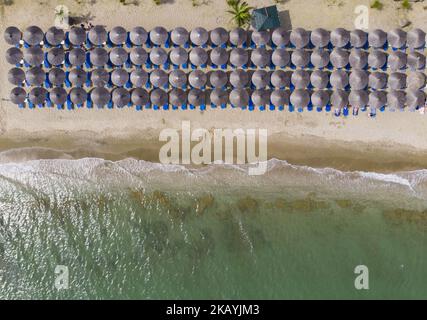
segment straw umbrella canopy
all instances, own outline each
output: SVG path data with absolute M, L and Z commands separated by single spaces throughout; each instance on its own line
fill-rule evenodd
M 150 59 L 151 62 L 156 65 L 162 65 L 167 62 L 168 58 L 168 56 L 166 52 L 163 48 L 157 47 L 152 49 L 149 55 Z
M 16 87 L 12 89 L 9 96 L 12 103 L 19 105 L 24 103 L 26 99 L 26 92 L 23 88 L 19 87 Z
M 176 47 L 178 48 L 173 48 L 170 52 L 170 59 L 173 65 L 182 65 L 188 62 L 188 54 L 186 50 L 180 47 Z
M 372 108 L 380 108 L 386 105 L 387 103 L 387 96 L 385 92 L 381 91 L 372 91 L 369 95 L 369 106 Z
M 6 52 L 6 60 L 8 63 L 13 65 L 18 64 L 20 63 L 24 56 L 21 50 L 15 47 L 10 47 Z
M 248 73 L 243 70 L 239 69 L 240 70 L 235 70 L 230 73 L 229 80 L 231 85 L 235 88 L 245 88 L 249 81 L 249 77 Z
M 71 44 L 75 46 L 79 46 L 83 44 L 85 42 L 86 38 L 86 32 L 83 28 L 79 27 L 72 27 L 68 34 L 68 38 Z
M 296 89 L 304 89 L 308 87 L 310 83 L 310 76 L 311 76 L 309 72 L 304 70 L 297 70 L 292 73 L 291 80 L 292 84 L 294 85 Z
M 188 93 L 188 101 L 191 105 L 196 106 L 200 106 L 206 103 L 206 99 L 204 91 L 203 91 L 199 89 L 191 89 Z
M 148 38 L 148 33 L 143 27 L 139 26 L 138 26 L 136 27 L 135 27 L 130 31 L 129 36 L 131 43 L 137 46 L 141 46 L 141 45 L 145 44 Z
M 128 58 L 128 54 L 126 50 L 124 48 L 120 47 L 115 47 L 110 51 L 109 55 L 111 63 L 117 66 L 121 66 L 124 65 Z
M 162 106 L 168 104 L 168 96 L 166 92 L 160 89 L 155 89 L 150 92 L 150 101 L 153 106 Z
M 304 48 L 305 47 L 309 44 L 310 40 L 310 33 L 304 29 L 302 28 L 296 28 L 291 31 L 290 36 L 290 42 L 298 49 Z
M 43 104 L 46 100 L 47 95 L 47 91 L 45 88 L 39 87 L 34 87 L 30 92 L 28 97 L 31 102 L 36 105 Z
M 39 47 L 30 47 L 24 50 L 24 60 L 29 64 L 32 66 L 35 66 L 43 64 L 44 56 L 43 50 Z
M 279 89 L 280 88 L 290 87 L 291 77 L 291 73 L 283 71 L 284 70 L 275 70 L 271 75 L 271 83 L 274 87 Z
M 378 72 L 374 72 L 369 75 L 369 87 L 373 89 L 378 90 L 385 88 L 387 84 L 388 79 L 388 75 L 386 73 Z
M 313 106 L 322 108 L 326 106 L 329 102 L 330 98 L 329 93 L 325 90 L 317 90 L 319 91 L 314 91 L 311 96 L 311 101 Z
M 388 32 L 387 37 L 388 42 L 391 47 L 397 49 L 402 48 L 405 46 L 407 37 L 407 33 L 403 30 L 399 28 L 395 28 Z
M 18 45 L 21 39 L 22 35 L 21 31 L 16 27 L 12 26 L 11 26 L 7 28 L 6 29 L 4 33 L 4 38 L 7 44 L 8 43 L 10 45 Z
M 290 92 L 287 90 L 275 90 L 271 92 L 270 97 L 270 101 L 274 106 L 279 107 L 284 106 L 288 106 L 290 102 Z
M 229 55 L 226 49 L 225 49 L 221 47 L 217 47 L 213 49 L 210 54 L 210 58 L 212 63 L 218 66 L 227 64 L 227 63 L 229 59 Z
M 249 103 L 249 96 L 248 91 L 242 88 L 236 88 L 231 91 L 229 95 L 229 100 L 232 106 L 240 108 L 247 107 Z
M 342 70 L 336 70 L 332 72 L 330 76 L 330 82 L 332 87 L 336 89 L 341 89 L 343 90 L 348 86 L 349 82 L 349 77 L 348 73 Z
M 217 70 L 210 73 L 209 80 L 211 86 L 215 88 L 221 88 L 226 86 L 228 82 L 228 78 L 227 73 L 221 70 Z
M 54 87 L 49 93 L 49 97 L 52 103 L 56 105 L 61 105 L 65 104 L 67 97 L 67 93 L 65 89 L 61 87 Z
M 173 70 L 169 75 L 169 82 L 172 86 L 177 88 L 181 88 L 187 85 L 187 77 L 186 73 L 182 70 Z
M 365 89 L 368 85 L 369 81 L 369 76 L 368 72 L 364 71 L 365 70 L 354 69 L 351 73 L 349 77 L 349 83 L 352 90 L 361 90 Z
M 93 65 L 98 67 L 103 66 L 108 63 L 109 56 L 106 50 L 102 48 L 98 48 L 98 47 L 91 50 L 89 55 L 90 61 Z
M 148 104 L 150 100 L 150 99 L 149 95 L 147 91 L 141 88 L 136 88 L 132 90 L 131 95 L 131 101 L 133 105 L 138 106 L 144 106 Z
M 241 67 L 247 64 L 249 59 L 249 56 L 248 51 L 245 50 L 241 48 L 234 48 L 236 49 L 232 49 L 230 53 L 230 62 L 233 66 L 237 67 Z
M 38 67 L 33 67 L 25 72 L 25 77 L 27 82 L 32 86 L 38 86 L 42 85 L 45 79 L 45 73 L 42 68 Z
M 158 26 L 156 27 L 150 31 L 149 37 L 151 42 L 156 45 L 160 46 L 165 44 L 167 42 L 168 36 L 168 32 L 164 27 Z
M 97 25 L 95 26 L 89 30 L 88 34 L 88 38 L 91 43 L 98 46 L 104 44 L 107 40 L 107 36 L 108 38 L 107 32 L 104 27 L 100 25 Z
M 317 28 L 311 32 L 311 43 L 317 48 L 322 48 L 327 47 L 330 41 L 330 33 L 326 30 L 322 28 Z
M 90 97 L 95 106 L 97 106 L 101 107 L 107 104 L 111 99 L 111 95 L 109 91 L 105 88 L 101 87 L 96 87 L 98 88 L 94 88 L 90 93 Z
M 91 75 L 91 79 L 93 86 L 97 87 L 101 87 L 105 86 L 109 82 L 110 76 L 108 72 L 104 69 L 96 69 L 92 71 Z
M 115 26 L 117 27 L 113 27 L 109 33 L 109 38 L 112 43 L 116 45 L 121 45 L 126 41 L 127 37 L 127 33 L 126 29 L 120 26 Z
M 297 89 L 292 92 L 290 97 L 290 101 L 292 105 L 298 108 L 305 108 L 309 105 L 310 101 L 310 94 L 308 90 L 302 89 Z
M 424 88 L 426 83 L 426 77 L 424 73 L 420 72 L 409 72 L 407 78 L 407 85 L 409 89 L 414 89 L 412 90 Z
M 348 99 L 349 95 L 348 92 L 347 92 L 343 90 L 334 90 L 330 98 L 330 99 L 332 106 L 333 106 L 338 109 L 341 109 L 348 105 Z
M 330 39 L 331 42 L 334 47 L 338 47 L 341 48 L 347 46 L 350 40 L 350 32 L 342 28 L 337 28 L 331 32 Z
M 350 66 L 354 69 L 363 69 L 367 66 L 368 62 L 368 53 L 360 49 L 353 49 L 350 51 L 349 60 Z
M 407 57 L 407 64 L 410 70 L 417 70 L 424 69 L 426 65 L 426 59 L 425 55 L 415 51 L 416 52 L 410 52 Z
M 310 61 L 310 54 L 308 51 L 301 49 L 296 49 L 296 50 L 292 52 L 291 59 L 292 63 L 297 67 L 303 68 L 304 67 L 308 66 L 308 65 Z
M 407 90 L 406 93 L 406 103 L 409 109 L 414 109 L 418 107 L 424 107 L 426 98 L 424 92 L 420 90 Z
M 258 89 L 262 89 L 266 87 L 270 84 L 270 76 L 268 72 L 264 70 L 257 70 L 252 74 L 252 78 L 251 79 L 254 86 Z
M 171 40 L 173 43 L 174 44 L 178 46 L 182 46 L 189 42 L 189 33 L 185 28 L 181 27 L 177 27 L 171 31 Z
M 121 87 L 125 85 L 129 80 L 129 76 L 128 72 L 124 69 L 120 68 L 121 69 L 115 69 L 111 74 L 111 82 L 116 86 Z
M 400 90 L 406 88 L 407 77 L 406 74 L 398 72 L 394 72 L 389 75 L 388 84 L 389 88 L 393 90 Z
M 210 39 L 212 44 L 218 46 L 220 46 L 227 43 L 229 39 L 229 35 L 227 31 L 223 28 L 222 27 L 218 27 L 214 29 L 213 29 L 210 34 Z
M 288 45 L 290 41 L 290 33 L 286 28 L 282 27 L 279 27 L 275 29 L 272 34 L 272 40 L 273 44 L 280 48 L 280 47 L 284 47 Z
M 141 66 L 141 65 L 145 64 L 148 58 L 148 54 L 144 48 L 140 47 L 135 47 L 131 49 L 129 56 L 132 63 L 133 64 L 137 66 Z
M 396 90 L 392 90 L 394 91 L 390 91 L 387 95 L 387 105 L 389 109 L 394 110 L 399 109 L 403 109 L 406 101 L 406 96 L 404 91 Z
M 112 102 L 118 107 L 123 107 L 129 104 L 130 100 L 130 95 L 129 91 L 123 88 L 117 88 L 112 91 Z
M 335 68 L 343 68 L 347 66 L 349 62 L 349 53 L 341 48 L 334 48 L 330 55 L 330 60 L 332 64 Z
M 329 80 L 329 73 L 325 71 L 318 70 L 314 70 L 316 71 L 313 71 L 310 77 L 310 81 L 313 86 L 318 89 L 324 89 L 328 86 Z
M 25 73 L 22 69 L 18 68 L 13 68 L 8 71 L 8 82 L 14 85 L 21 85 L 25 80 Z
M 321 49 L 314 49 L 311 55 L 311 63 L 317 68 L 323 68 L 327 66 L 329 64 L 330 58 L 329 52 L 325 50 Z
M 28 44 L 33 46 L 36 45 L 40 44 L 43 41 L 44 35 L 43 31 L 38 27 L 36 26 L 28 26 L 30 27 L 26 28 L 23 34 L 23 40 Z
M 231 44 L 238 47 L 243 45 L 243 44 L 247 42 L 247 33 L 245 29 L 238 27 L 240 28 L 236 28 L 230 31 L 229 35 L 229 39 Z
M 383 30 L 377 29 L 376 29 L 368 33 L 368 41 L 370 46 L 374 48 L 382 48 L 385 44 L 387 40 L 387 32 L 386 34 Z
M 350 31 L 350 42 L 352 47 L 356 48 L 360 48 L 364 47 L 368 40 L 368 36 L 366 32 L 362 30 L 358 29 L 357 29 Z
M 207 43 L 207 42 L 209 38 L 209 34 L 206 29 L 205 29 L 201 27 L 197 27 L 190 32 L 190 39 L 193 44 L 197 46 L 201 46 Z
M 85 52 L 82 48 L 74 48 L 70 50 L 68 54 L 68 59 L 71 65 L 78 66 L 84 65 L 86 57 Z
M 257 89 L 252 93 L 251 98 L 254 105 L 258 107 L 268 105 L 270 102 L 270 92 L 264 89 Z
M 363 108 L 367 106 L 369 102 L 369 95 L 367 91 L 365 90 L 352 90 L 349 95 L 348 99 L 351 106 L 355 108 Z
M 169 80 L 169 76 L 168 75 L 165 71 L 157 69 L 150 73 L 150 81 L 153 86 L 157 88 L 163 87 L 167 85 Z
M 391 53 L 390 53 L 388 57 L 388 65 L 392 71 L 396 71 L 405 68 L 407 63 L 407 54 L 401 51 L 395 51 Z
M 251 38 L 253 42 L 254 42 L 256 46 L 265 46 L 269 44 L 271 37 L 271 36 L 270 32 L 265 30 L 257 31 L 256 30 L 252 32 Z
M 48 51 L 47 58 L 48 62 L 52 65 L 55 66 L 60 65 L 64 63 L 65 55 L 64 49 L 61 47 L 54 47 Z
M 48 77 L 49 81 L 55 86 L 62 86 L 65 80 L 65 71 L 59 68 L 53 68 L 49 70 Z
M 275 49 L 272 54 L 272 61 L 275 66 L 280 67 L 282 68 L 287 66 L 289 64 L 290 60 L 290 55 L 288 51 L 284 49 L 280 48 L 279 49 Z
M 55 27 L 50 27 L 47 31 L 45 35 L 47 41 L 50 45 L 55 46 L 60 45 L 63 40 L 64 42 L 65 38 L 65 34 L 63 30 Z
M 86 79 L 86 73 L 84 70 L 80 69 L 72 69 L 70 72 L 68 77 L 73 86 L 81 86 L 85 83 Z
M 181 106 L 186 104 L 187 102 L 187 93 L 184 91 L 180 89 L 175 88 L 169 92 L 169 103 L 174 106 Z
M 210 102 L 217 106 L 224 105 L 228 103 L 228 92 L 225 90 L 219 89 L 215 89 L 211 91 L 210 96 Z
M 207 75 L 203 72 L 199 70 L 193 70 L 189 75 L 188 79 L 189 83 L 193 88 L 197 88 L 200 89 L 204 87 L 206 85 L 207 81 Z
M 130 74 L 130 80 L 132 84 L 136 87 L 142 87 L 146 85 L 148 80 L 148 74 L 145 70 L 139 69 L 134 69 Z
M 189 58 L 190 62 L 194 65 L 196 66 L 200 66 L 206 64 L 208 59 L 208 56 L 207 51 L 201 48 L 197 47 L 190 51 Z
M 387 56 L 384 52 L 377 50 L 373 50 L 375 51 L 370 52 L 368 56 L 368 63 L 371 68 L 375 68 L 378 69 L 383 67 L 387 62 Z
M 424 48 L 425 44 L 426 33 L 420 29 L 416 28 L 417 29 L 413 29 L 407 33 L 407 44 L 410 49 L 417 49 Z

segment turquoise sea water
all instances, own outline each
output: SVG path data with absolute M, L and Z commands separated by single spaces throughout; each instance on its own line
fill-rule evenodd
M 0 165 L 0 298 L 132 298 L 209 299 L 232 298 L 238 299 L 369 298 L 427 298 L 427 171 L 404 172 L 388 175 L 359 172 L 342 172 L 331 169 L 317 169 L 293 166 L 278 160 L 270 160 L 267 175 L 256 177 L 247 176 L 245 167 L 210 167 L 199 169 L 188 169 L 178 166 L 168 166 L 133 160 L 113 162 L 96 159 L 76 160 L 43 160 Z M 369 269 L 369 290 L 357 291 L 354 286 L 356 265 L 366 265 Z M 69 271 L 68 289 L 56 289 L 56 265 L 66 266 Z

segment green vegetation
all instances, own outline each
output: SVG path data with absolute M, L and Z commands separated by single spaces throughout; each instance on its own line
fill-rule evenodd
M 383 7 L 383 5 L 381 1 L 377 0 L 376 0 L 372 2 L 371 7 L 373 9 L 381 10 Z
M 232 15 L 232 19 L 237 25 L 237 26 L 241 27 L 249 25 L 251 18 L 251 10 L 253 9 L 247 2 L 239 0 L 227 0 L 227 4 L 230 9 L 226 12 Z
M 403 9 L 408 10 L 412 9 L 411 8 L 411 4 L 409 0 L 403 0 L 401 5 Z

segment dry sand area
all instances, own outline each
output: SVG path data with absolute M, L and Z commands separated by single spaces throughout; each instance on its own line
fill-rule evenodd
M 273 111 L 210 110 L 164 111 L 144 110 L 140 112 L 126 108 L 119 110 L 80 109 L 72 111 L 51 109 L 20 109 L 7 101 L 11 87 L 7 81 L 7 72 L 10 67 L 4 59 L 0 59 L 0 150 L 27 147 L 53 148 L 65 151 L 69 157 L 98 156 L 115 159 L 126 156 L 155 160 L 158 153 L 158 135 L 163 128 L 170 127 L 181 128 L 181 120 L 190 120 L 193 127 L 211 128 L 267 128 L 270 134 L 269 145 L 269 156 L 286 159 L 291 162 L 310 165 L 360 169 L 390 170 L 424 168 L 427 163 L 427 116 L 409 112 L 379 113 L 376 119 L 372 119 L 364 112 L 357 117 L 337 118 L 332 114 L 312 112 L 296 113 Z M 189 29 L 199 25 L 208 28 L 219 26 L 232 27 L 224 0 L 212 0 L 193 8 L 191 0 L 171 0 L 157 7 L 151 0 L 140 0 L 139 5 L 123 5 L 114 0 L 63 1 L 23 0 L 0 0 L 0 33 L 9 25 L 16 25 L 19 29 L 35 23 L 45 30 L 54 22 L 54 9 L 59 3 L 69 6 L 72 16 L 87 16 L 93 24 L 102 24 L 109 28 L 119 24 L 129 29 L 137 24 L 149 29 L 161 24 L 167 28 L 183 26 Z M 359 5 L 369 5 L 370 1 L 362 0 L 288 0 L 278 5 L 280 12 L 289 10 L 292 26 L 310 29 L 321 27 L 331 29 L 338 27 L 354 28 L 355 7 Z M 384 6 L 382 11 L 370 10 L 370 28 L 380 28 L 387 30 L 398 26 L 400 18 L 408 18 L 415 27 L 426 29 L 427 3 L 414 3 L 412 11 L 399 10 L 399 4 L 391 0 L 383 0 Z M 8 151 L 0 154 L 0 162 L 19 160 L 18 153 Z M 39 150 L 33 154 L 26 153 L 28 159 L 35 157 L 52 157 L 61 155 Z M 275 3 L 274 1 L 248 0 L 251 5 L 259 7 Z M 7 47 L 4 41 L 0 41 L 0 54 L 2 58 Z

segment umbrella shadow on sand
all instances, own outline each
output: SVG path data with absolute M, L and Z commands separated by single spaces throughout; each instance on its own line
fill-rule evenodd
M 85 24 L 93 20 L 96 17 L 93 15 L 90 14 L 92 13 L 88 13 L 80 16 L 70 16 L 69 18 L 69 22 L 70 26 L 75 25 Z
M 279 11 L 279 18 L 281 26 L 285 28 L 287 30 L 292 30 L 292 24 L 290 16 L 289 10 Z

